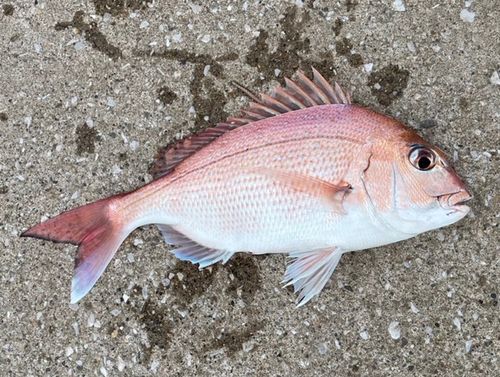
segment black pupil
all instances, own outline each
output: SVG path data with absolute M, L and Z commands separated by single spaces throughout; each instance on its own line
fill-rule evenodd
M 431 165 L 431 161 L 429 157 L 425 156 L 422 156 L 418 161 L 418 168 L 422 170 L 426 170 Z

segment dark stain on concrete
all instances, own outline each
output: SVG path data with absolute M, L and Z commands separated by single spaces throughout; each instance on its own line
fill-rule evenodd
M 238 296 L 237 291 L 241 288 L 241 297 L 247 304 L 252 300 L 256 293 L 261 287 L 262 283 L 257 264 L 254 262 L 255 256 L 246 255 L 241 253 L 234 256 L 226 265 L 227 273 L 233 275 L 234 279 L 230 281 L 227 292 L 237 299 Z
M 85 32 L 85 39 L 91 44 L 93 48 L 100 52 L 105 54 L 112 59 L 116 60 L 122 57 L 122 53 L 120 49 L 110 44 L 102 33 L 98 30 L 96 22 L 92 21 L 88 24 L 84 22 L 84 17 L 85 15 L 83 11 L 77 11 L 74 15 L 72 21 L 66 22 L 58 22 L 55 26 L 55 30 L 60 31 L 70 27 L 76 28 L 81 33 Z
M 333 27 L 332 25 L 332 30 L 335 34 L 337 37 L 340 33 L 343 25 L 343 22 L 341 18 L 337 18 L 335 21 Z
M 230 53 L 215 57 L 205 54 L 198 54 L 182 50 L 166 50 L 166 51 L 150 53 L 150 51 L 138 51 L 134 54 L 147 58 L 161 58 L 178 62 L 183 65 L 187 63 L 194 64 L 194 77 L 190 83 L 190 91 L 193 97 L 193 106 L 196 112 L 195 128 L 194 132 L 198 132 L 219 122 L 225 121 L 229 115 L 222 109 L 227 101 L 224 93 L 216 89 L 213 79 L 204 75 L 204 69 L 206 65 L 210 65 L 210 73 L 217 78 L 224 78 L 222 62 L 237 60 L 238 56 L 236 53 Z M 204 120 L 207 115 L 209 120 Z
M 115 16 L 127 16 L 128 12 L 141 9 L 147 9 L 146 1 L 140 0 L 93 0 L 94 5 L 96 13 L 102 16 L 106 13 L 111 14 Z
M 337 42 L 335 46 L 337 54 L 345 56 L 351 54 L 352 44 L 348 39 L 344 37 L 342 40 Z
M 77 127 L 76 133 L 77 137 L 76 139 L 77 151 L 76 150 L 77 155 L 82 155 L 85 153 L 94 153 L 95 149 L 95 143 L 101 139 L 98 133 L 95 128 L 91 128 L 86 124 L 82 125 Z
M 419 127 L 425 129 L 432 128 L 438 126 L 438 121 L 433 119 L 427 119 L 425 120 L 424 120 L 419 123 Z
M 459 106 L 462 111 L 465 111 L 469 109 L 470 105 L 470 101 L 466 98 L 462 97 L 459 101 Z
M 340 41 L 336 42 L 336 50 L 337 54 L 344 56 L 347 58 L 350 65 L 355 68 L 360 66 L 363 64 L 363 60 L 360 54 L 355 53 L 353 54 L 351 53 L 352 47 L 353 47 L 351 42 L 346 38 L 344 38 Z
M 142 324 L 145 332 L 147 333 L 149 342 L 151 347 L 142 349 L 146 360 L 149 361 L 154 347 L 157 347 L 163 351 L 168 350 L 173 337 L 173 325 L 168 318 L 168 314 L 163 309 L 163 308 L 154 303 L 150 300 L 146 300 L 142 308 L 138 317 L 138 321 Z
M 308 11 L 302 10 L 300 18 L 297 6 L 293 6 L 288 8 L 285 12 L 284 17 L 280 22 L 281 33 L 278 33 L 279 37 L 279 42 L 276 51 L 270 52 L 267 40 L 270 36 L 267 30 L 260 30 L 260 34 L 250 48 L 245 60 L 250 66 L 255 67 L 260 71 L 264 73 L 265 80 L 269 81 L 275 78 L 275 69 L 278 68 L 283 72 L 278 79 L 283 83 L 284 81 L 283 77 L 290 77 L 299 69 L 305 72 L 309 72 L 312 64 L 318 69 L 321 69 L 321 63 L 322 59 L 313 62 L 305 59 L 300 55 L 310 53 L 310 42 L 309 38 L 300 36 L 302 29 L 308 24 L 311 19 Z M 253 82 L 257 85 L 261 85 L 261 80 L 258 78 Z M 329 72 L 325 71 L 322 73 L 328 76 Z
M 375 71 L 370 74 L 368 84 L 371 88 L 371 92 L 377 99 L 379 103 L 385 106 L 389 106 L 395 99 L 400 98 L 403 94 L 404 89 L 406 89 L 409 78 L 409 71 L 392 64 L 391 64 L 378 71 Z M 382 87 L 380 89 L 374 88 L 377 83 Z
M 8 120 L 8 115 L 6 113 L 2 112 L 0 114 L 0 121 L 4 121 L 4 122 Z
M 169 105 L 171 104 L 178 98 L 175 92 L 174 92 L 164 85 L 163 87 L 160 87 L 157 91 L 158 99 L 165 105 Z
M 171 281 L 169 288 L 175 295 L 181 305 L 187 306 L 197 297 L 204 293 L 210 286 L 213 282 L 218 266 L 217 264 L 212 266 L 212 272 L 207 269 L 199 270 L 199 266 L 190 262 L 182 261 L 178 261 L 175 269 L 170 271 L 176 275 Z M 179 279 L 178 273 L 182 273 L 183 279 Z
M 346 3 L 346 7 L 348 12 L 352 12 L 356 7 L 358 5 L 358 1 L 356 0 L 347 0 Z
M 5 16 L 12 16 L 14 13 L 15 8 L 14 7 L 12 4 L 3 4 L 2 9 L 3 7 L 3 12 Z
M 207 78 L 202 81 L 204 67 L 200 65 L 196 65 L 194 71 L 195 78 L 192 81 L 190 85 L 190 90 L 193 96 L 193 105 L 196 111 L 195 132 L 198 132 L 205 129 L 210 126 L 226 120 L 228 115 L 223 109 L 227 101 L 224 93 L 216 88 L 213 79 Z M 208 120 L 205 120 L 205 116 L 208 116 Z
M 242 350 L 243 344 L 247 342 L 253 338 L 256 333 L 264 328 L 264 324 L 263 320 L 258 322 L 248 323 L 243 329 L 235 331 L 231 331 L 225 332 L 218 336 L 214 336 L 215 338 L 211 343 L 203 347 L 202 352 L 205 353 L 222 348 L 226 348 L 226 355 L 230 357 L 235 353 Z

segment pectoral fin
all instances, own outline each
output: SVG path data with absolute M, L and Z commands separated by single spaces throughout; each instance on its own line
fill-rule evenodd
M 258 167 L 251 170 L 256 173 L 265 175 L 295 190 L 309 194 L 309 195 L 323 198 L 333 205 L 335 211 L 342 214 L 345 214 L 343 203 L 345 196 L 349 193 L 352 188 L 348 183 L 342 182 L 338 184 L 334 184 L 318 178 L 295 172 L 290 172 L 264 167 Z
M 291 264 L 287 268 L 283 282 L 287 283 L 285 286 L 293 284 L 295 292 L 300 292 L 297 301 L 297 308 L 308 302 L 311 298 L 320 293 L 333 273 L 342 255 L 340 248 L 333 249 L 320 250 L 301 253 L 291 253 L 289 257 L 298 258 Z

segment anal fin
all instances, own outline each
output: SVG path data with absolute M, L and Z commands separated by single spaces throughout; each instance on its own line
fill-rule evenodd
M 297 301 L 297 307 L 304 305 L 313 297 L 319 294 L 326 284 L 339 262 L 342 254 L 340 248 L 334 248 L 332 249 L 320 250 L 298 253 L 291 253 L 289 257 L 297 258 L 294 262 L 289 265 L 286 271 L 284 279 L 286 286 L 294 284 L 295 293 L 300 292 Z
M 211 265 L 220 261 L 224 264 L 231 258 L 234 252 L 214 249 L 203 246 L 190 239 L 170 226 L 161 224 L 157 224 L 165 239 L 168 244 L 179 246 L 179 247 L 171 251 L 178 259 L 185 261 L 189 261 L 194 264 L 198 263 L 200 268 L 201 269 Z

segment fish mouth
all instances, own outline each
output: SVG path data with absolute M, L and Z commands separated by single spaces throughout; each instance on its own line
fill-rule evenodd
M 470 207 L 465 204 L 464 203 L 472 199 L 472 195 L 466 190 L 462 190 L 457 192 L 440 196 L 438 198 L 439 203 L 441 206 L 443 208 L 451 211 L 450 214 L 457 212 L 461 212 L 466 214 L 470 211 Z

